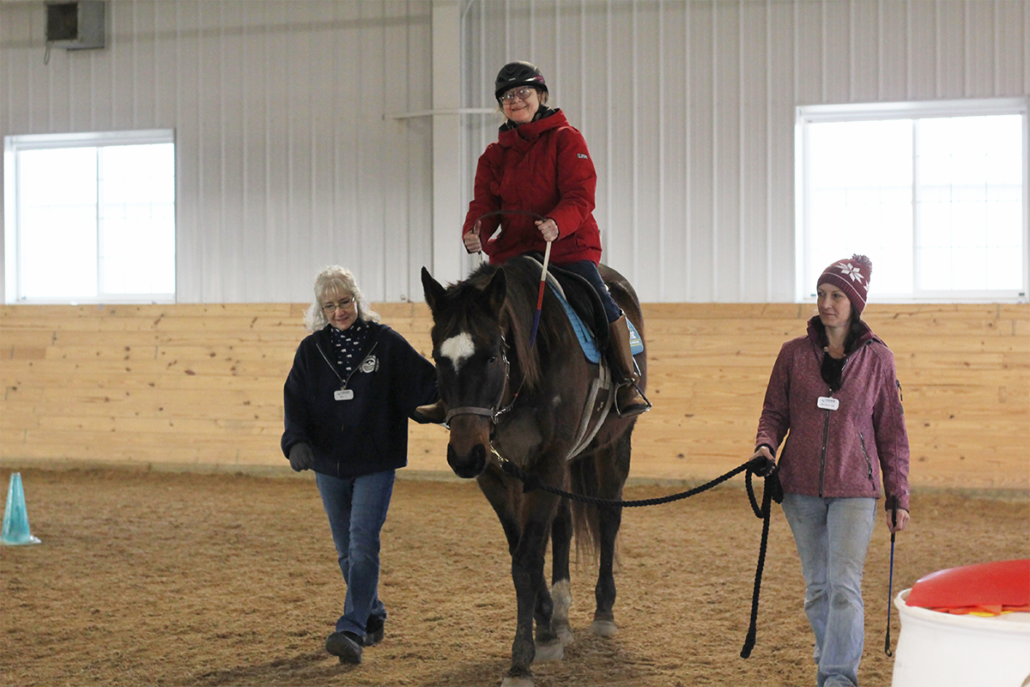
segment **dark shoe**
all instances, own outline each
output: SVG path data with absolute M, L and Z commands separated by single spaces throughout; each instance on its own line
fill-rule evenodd
M 350 632 L 334 632 L 327 637 L 326 646 L 326 651 L 331 654 L 339 657 L 340 663 L 355 664 L 360 664 L 362 659 L 362 639 L 355 634 Z
M 634 359 L 631 351 L 630 334 L 626 317 L 623 313 L 618 320 L 609 324 L 610 334 L 611 357 L 621 378 L 620 383 L 616 396 L 616 410 L 620 416 L 625 417 L 638 415 L 650 409 L 651 405 L 640 393 L 635 384 L 639 380 Z
M 368 647 L 374 646 L 382 641 L 384 637 L 384 619 L 373 616 L 366 621 L 366 634 L 363 640 L 363 646 Z

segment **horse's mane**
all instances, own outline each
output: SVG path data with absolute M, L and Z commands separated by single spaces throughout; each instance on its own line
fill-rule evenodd
M 539 290 L 540 276 L 540 266 L 529 260 L 514 258 L 501 267 L 484 264 L 476 269 L 463 284 L 481 290 L 487 286 L 498 269 L 503 269 L 506 279 L 506 296 L 501 315 L 500 322 L 506 341 L 514 350 L 514 356 L 525 379 L 523 383 L 528 390 L 537 387 L 542 377 L 540 350 L 556 342 L 560 335 L 558 327 L 565 317 L 560 307 L 546 307 L 542 310 L 536 344 L 531 349 L 529 343 Z

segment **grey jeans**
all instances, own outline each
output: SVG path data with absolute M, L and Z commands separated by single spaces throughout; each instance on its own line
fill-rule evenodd
M 818 665 L 817 687 L 858 686 L 857 672 L 864 645 L 864 609 L 861 587 L 865 559 L 875 520 L 876 500 L 871 498 L 823 498 L 789 493 L 784 495 L 782 506 L 795 540 L 806 585 L 804 608 L 815 637 L 814 659 Z

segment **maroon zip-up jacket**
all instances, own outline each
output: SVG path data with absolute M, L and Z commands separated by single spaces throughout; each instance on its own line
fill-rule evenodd
M 909 446 L 892 352 L 868 328 L 844 363 L 841 388 L 832 394 L 820 373 L 824 352 L 816 325 L 818 316 L 809 321 L 807 335 L 783 344 L 772 371 L 759 424 L 755 447 L 766 445 L 774 451 L 787 436 L 778 462 L 780 480 L 785 492 L 824 497 L 881 497 L 881 471 L 887 497 L 897 496 L 899 508 L 909 510 Z M 836 410 L 819 408 L 819 397 L 833 398 L 840 403 Z
M 559 237 L 552 243 L 550 260 L 558 265 L 587 260 L 598 263 L 602 252 L 598 226 L 592 214 L 595 204 L 596 173 L 582 134 L 570 125 L 560 109 L 540 119 L 500 132 L 497 142 L 490 144 L 479 159 L 474 185 L 474 194 L 462 231 L 462 236 L 472 229 L 477 219 L 490 212 L 501 210 L 529 211 L 554 220 L 559 230 Z M 545 252 L 546 244 L 532 216 L 516 214 L 486 217 L 482 221 L 480 235 L 483 248 L 493 264 L 502 264 L 511 258 L 529 252 Z M 503 226 L 501 233 L 490 240 L 499 224 Z

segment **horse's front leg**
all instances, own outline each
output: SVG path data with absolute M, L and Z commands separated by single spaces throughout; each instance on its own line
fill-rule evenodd
M 533 636 L 534 619 L 538 620 L 545 636 L 549 635 L 560 651 L 561 645 L 550 629 L 551 604 L 544 576 L 544 552 L 558 498 L 544 493 L 536 492 L 523 496 L 521 537 L 512 559 L 512 576 L 517 598 L 517 625 L 512 647 L 512 664 L 501 687 L 524 687 L 533 684 L 530 666 L 537 657 L 537 648 Z

